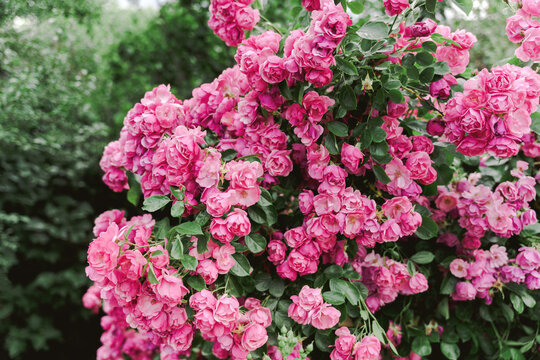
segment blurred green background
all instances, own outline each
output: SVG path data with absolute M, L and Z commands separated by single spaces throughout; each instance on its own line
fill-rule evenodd
M 131 216 L 137 211 L 126 202 L 124 194 L 115 194 L 102 184 L 98 163 L 105 143 L 117 138 L 125 113 L 149 90 L 161 83 L 170 84 L 179 99 L 189 98 L 193 88 L 216 77 L 225 68 L 232 65 L 234 50 L 226 48 L 207 26 L 209 1 L 193 0 L 160 1 L 156 0 L 133 1 L 77 0 L 2 0 L 0 4 L 0 338 L 0 359 L 93 359 L 99 344 L 100 329 L 98 317 L 82 307 L 81 298 L 89 284 L 84 274 L 87 247 L 92 238 L 93 219 L 102 211 L 113 208 L 125 208 Z M 464 28 L 475 33 L 481 43 L 471 53 L 471 63 L 479 68 L 512 56 L 513 48 L 504 34 L 505 19 L 509 14 L 502 0 L 476 1 L 474 16 L 468 17 L 447 7 L 437 15 L 454 28 Z M 301 0 L 271 1 L 266 17 L 273 20 L 281 18 Z M 382 1 L 374 0 L 366 4 L 366 13 L 380 14 Z

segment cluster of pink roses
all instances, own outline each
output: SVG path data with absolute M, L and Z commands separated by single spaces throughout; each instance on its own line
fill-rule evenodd
M 457 93 L 446 105 L 444 118 L 445 122 L 444 135 L 443 139 L 456 145 L 461 153 L 468 156 L 477 156 L 486 152 L 501 159 L 516 155 L 519 151 L 519 145 L 523 136 L 530 133 L 531 115 L 535 111 L 539 103 L 540 87 L 540 76 L 528 67 L 522 68 L 508 64 L 500 67 L 495 67 L 490 71 L 483 69 L 476 77 L 465 81 L 463 93 Z
M 445 41 L 441 43 L 437 43 L 437 48 L 434 55 L 438 61 L 445 62 L 449 65 L 452 75 L 460 74 L 464 72 L 469 62 L 469 51 L 477 41 L 476 37 L 472 33 L 459 29 L 454 32 L 447 26 L 437 24 L 428 18 L 425 22 L 419 22 L 409 26 L 405 26 L 405 22 L 400 25 L 399 34 L 401 35 L 394 44 L 393 51 L 388 53 L 392 56 L 398 53 L 400 59 L 404 54 L 402 50 L 420 48 L 424 42 L 432 40 L 431 35 L 435 33 L 441 36 L 445 39 L 452 40 L 452 43 Z M 447 83 L 445 88 L 455 84 L 454 83 Z M 445 83 L 441 82 L 438 86 L 440 87 Z
M 380 359 L 381 345 L 380 341 L 374 336 L 367 336 L 362 338 L 361 341 L 357 341 L 357 337 L 355 335 L 351 334 L 349 328 L 345 327 L 341 327 L 335 331 L 337 337 L 335 341 L 334 348 L 330 355 L 330 360 L 376 360 Z
M 520 45 L 515 51 L 516 57 L 525 62 L 530 60 L 535 61 L 540 61 L 540 22 L 533 17 L 540 17 L 540 3 L 536 0 L 515 0 L 522 6 L 515 14 L 507 19 L 506 31 L 509 40 Z
M 104 331 L 100 338 L 102 345 L 97 351 L 97 359 L 101 360 L 116 359 L 122 359 L 124 353 L 133 359 L 144 360 L 151 360 L 158 350 L 158 347 L 144 334 L 129 328 L 123 309 L 119 306 L 113 306 L 105 302 L 103 308 L 106 315 L 101 318 L 101 325 Z M 83 303 L 86 308 L 91 309 L 97 312 L 101 305 L 100 288 L 96 285 L 91 286 L 83 297 Z
M 171 134 L 179 123 L 182 110 L 182 102 L 174 97 L 170 91 L 170 86 L 161 85 L 146 93 L 143 99 L 130 110 L 124 120 L 124 126 L 121 132 L 119 140 L 110 143 L 105 149 L 100 165 L 105 174 L 102 179 L 111 189 L 118 192 L 128 188 L 126 170 L 142 176 L 151 169 L 153 154 L 164 133 Z
M 528 163 L 521 162 L 521 170 L 513 170 L 512 174 L 520 178 L 515 182 L 506 181 L 499 184 L 493 193 L 486 185 L 476 185 L 479 176 L 472 176 L 467 180 L 458 181 L 452 190 L 440 186 L 439 194 L 435 200 L 436 207 L 441 211 L 434 213 L 434 219 L 441 222 L 448 217 L 453 218 L 458 218 L 459 225 L 467 231 L 461 243 L 461 247 L 467 249 L 478 249 L 481 244 L 480 240 L 485 234 L 489 230 L 502 237 L 508 237 L 520 233 L 524 226 L 536 223 L 537 219 L 535 211 L 528 208 L 528 203 L 534 199 L 536 195 L 535 186 L 536 182 L 534 178 L 524 175 L 523 171 L 527 169 Z M 444 242 L 452 246 L 458 244 L 457 237 L 453 236 L 448 237 Z
M 509 259 L 505 247 L 496 245 L 492 245 L 489 251 L 478 249 L 472 253 L 472 263 L 468 259 L 456 258 L 450 264 L 450 272 L 456 277 L 463 280 L 457 283 L 455 291 L 451 295 L 454 300 L 472 300 L 476 298 L 483 298 L 487 304 L 491 304 L 494 294 L 494 290 L 498 290 L 502 289 L 503 284 L 508 282 L 519 283 L 525 283 L 529 289 L 540 289 L 540 251 L 532 247 L 520 247 L 519 253 L 515 259 Z
M 101 298 L 104 303 L 104 308 L 118 308 L 118 312 L 124 315 L 116 332 L 124 332 L 127 324 L 146 337 L 154 347 L 159 348 L 163 359 L 171 359 L 190 348 L 194 333 L 192 326 L 188 321 L 183 298 L 189 291 L 184 285 L 182 279 L 177 275 L 177 269 L 170 266 L 168 251 L 162 246 L 149 243 L 150 236 L 154 223 L 150 216 L 135 217 L 128 221 L 123 218 L 123 212 L 115 210 L 102 214 L 96 221 L 95 231 L 97 238 L 89 245 L 87 275 L 95 282 L 86 295 L 87 307 L 96 309 Z M 104 342 L 103 359 L 108 359 L 106 353 L 118 348 Z M 152 273 L 158 282 L 155 284 L 146 279 Z
M 362 274 L 362 283 L 369 289 L 369 295 L 366 299 L 366 304 L 372 313 L 376 311 L 386 304 L 392 302 L 397 298 L 398 294 L 409 295 L 417 294 L 428 290 L 428 283 L 426 278 L 422 273 L 418 272 L 412 275 L 409 272 L 406 265 L 386 257 L 383 257 L 373 251 L 367 255 L 365 248 L 360 248 L 357 255 L 351 263 L 356 271 Z
M 219 37 L 229 46 L 236 46 L 242 42 L 245 38 L 245 31 L 253 30 L 254 26 L 259 22 L 260 18 L 259 11 L 248 6 L 255 0 L 212 0 L 210 7 L 211 16 L 208 22 L 209 27 L 213 30 L 215 34 Z
M 341 313 L 329 304 L 324 302 L 322 297 L 320 288 L 311 288 L 305 284 L 302 288 L 298 295 L 291 296 L 292 303 L 288 309 L 288 314 L 291 319 L 302 325 L 309 324 L 318 329 L 322 330 L 332 328 L 338 323 Z
M 301 30 L 293 30 L 285 41 L 283 58 L 277 55 L 281 36 L 271 31 L 249 38 L 239 47 L 235 58 L 241 70 L 247 77 L 252 88 L 262 92 L 270 84 L 277 84 L 285 80 L 292 84 L 296 81 L 307 81 L 317 87 L 326 85 L 332 80 L 332 72 L 329 67 L 335 64 L 333 53 L 345 35 L 347 28 L 352 22 L 340 3 L 337 7 L 332 0 L 322 0 L 319 5 L 319 10 L 314 10 L 311 15 L 311 24 L 306 34 Z
M 204 339 L 213 342 L 213 354 L 220 359 L 246 359 L 248 354 L 266 344 L 268 338 L 266 328 L 273 322 L 269 308 L 261 306 L 260 300 L 253 298 L 246 298 L 243 307 L 247 310 L 245 313 L 240 311 L 240 305 L 238 299 L 224 294 L 218 300 L 209 290 L 203 290 L 192 295 L 189 300 L 190 307 L 195 311 L 194 324 Z

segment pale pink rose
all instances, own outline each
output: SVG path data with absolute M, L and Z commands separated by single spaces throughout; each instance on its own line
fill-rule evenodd
M 189 304 L 191 308 L 198 312 L 205 309 L 213 309 L 217 301 L 213 294 L 209 290 L 204 289 L 199 292 L 194 293 L 189 300 Z
M 238 300 L 234 297 L 229 297 L 224 294 L 217 300 L 215 308 L 213 314 L 216 321 L 226 326 L 228 326 L 236 322 L 240 316 L 239 311 L 239 305 Z
M 511 42 L 517 43 L 521 43 L 524 37 L 524 32 L 531 28 L 540 27 L 540 23 L 529 16 L 521 10 L 514 15 L 508 18 L 507 19 L 507 23 L 506 30 L 508 38 Z
M 223 243 L 229 243 L 234 239 L 234 234 L 230 230 L 230 225 L 228 220 L 219 218 L 213 218 L 210 227 L 210 232 L 213 238 L 218 240 Z
M 300 247 L 303 243 L 307 241 L 308 238 L 306 233 L 303 227 L 301 226 L 289 230 L 285 232 L 284 237 L 288 245 L 292 248 L 296 248 Z
M 515 55 L 521 60 L 526 62 L 530 60 L 535 61 L 540 61 L 540 27 L 535 28 L 531 28 L 525 31 L 523 41 L 520 47 L 515 50 Z
M 320 288 L 311 288 L 305 284 L 302 288 L 298 296 L 299 304 L 301 306 L 308 312 L 312 310 L 321 305 L 322 305 L 323 301 Z
M 180 352 L 188 350 L 191 346 L 193 340 L 194 332 L 192 326 L 188 324 L 184 324 L 180 329 L 174 330 L 171 332 L 166 341 L 170 345 L 177 351 L 175 352 Z
M 408 198 L 403 196 L 401 197 L 394 197 L 385 201 L 385 202 L 381 207 L 385 216 L 389 218 L 399 218 L 403 213 L 407 213 L 412 211 L 412 204 Z
M 221 217 L 229 211 L 231 207 L 230 200 L 231 202 L 231 193 L 227 192 L 221 192 L 213 187 L 206 197 L 205 204 L 206 202 L 206 210 L 211 216 L 216 217 Z
M 235 264 L 235 260 L 231 255 L 235 253 L 235 249 L 231 244 L 226 244 L 222 246 L 215 248 L 212 253 L 212 257 L 216 260 L 215 264 L 219 274 L 226 274 Z
M 457 75 L 463 73 L 466 69 L 469 62 L 469 52 L 466 50 L 461 50 L 453 46 L 439 46 L 437 49 L 435 56 L 436 56 L 437 60 L 447 62 L 450 68 L 452 75 Z
M 114 241 L 120 236 L 118 227 L 116 223 L 111 223 L 105 232 L 103 232 L 94 240 L 89 244 L 87 260 L 90 267 L 97 275 L 105 276 L 112 272 L 117 265 L 118 255 L 120 248 L 118 244 Z
M 203 260 L 198 262 L 196 270 L 196 274 L 201 275 L 205 281 L 207 285 L 213 284 L 218 278 L 218 270 L 216 264 L 212 260 L 208 259 Z
M 116 223 L 120 229 L 125 225 L 126 220 L 124 217 L 125 211 L 114 209 L 115 210 L 106 211 L 101 214 L 95 219 L 94 223 L 95 225 L 93 229 L 94 236 L 99 236 L 99 234 L 107 230 L 107 229 L 112 222 Z
M 522 0 L 522 10 L 527 14 L 531 16 L 540 16 L 540 1 L 538 0 Z
M 456 258 L 450 264 L 450 270 L 452 274 L 458 278 L 463 278 L 467 277 L 467 272 L 469 265 L 470 264 L 462 259 Z
M 456 208 L 458 203 L 459 197 L 459 195 L 454 192 L 445 192 L 439 194 L 435 201 L 436 207 L 445 212 L 449 212 Z
M 531 119 L 530 115 L 526 110 L 522 109 L 518 109 L 514 111 L 509 113 L 508 114 L 505 120 L 506 126 L 510 134 L 517 137 L 521 137 L 526 134 L 530 132 Z
M 522 247 L 519 249 L 519 253 L 516 258 L 516 262 L 522 269 L 527 270 L 537 270 L 540 266 L 540 252 L 532 247 Z
M 259 22 L 260 18 L 259 11 L 248 6 L 239 8 L 236 12 L 235 18 L 238 25 L 241 29 L 246 30 L 252 30 L 257 23 Z
M 348 26 L 352 25 L 352 21 L 344 10 L 341 4 L 335 5 L 330 1 L 321 2 L 321 10 L 317 10 L 312 13 L 312 19 L 309 31 L 318 35 L 322 35 L 326 39 L 333 41 L 337 44 L 345 36 Z
M 354 348 L 353 353 L 355 357 L 355 360 L 375 360 L 379 359 L 380 355 L 381 347 L 380 341 L 374 336 L 368 336 L 363 338 L 361 342 L 357 342 Z
M 217 186 L 221 175 L 221 153 L 214 151 L 210 151 L 212 152 L 207 152 L 202 165 L 197 176 L 196 181 L 201 187 L 208 188 Z
M 477 291 L 476 290 L 474 286 L 469 282 L 458 282 L 456 286 L 456 291 L 452 294 L 452 298 L 455 300 L 473 300 L 476 296 Z
M 293 165 L 292 161 L 290 157 L 290 150 L 273 150 L 267 157 L 265 163 L 265 167 L 269 174 L 273 176 L 288 176 L 293 169 Z
M 252 309 L 247 312 L 246 315 L 249 319 L 251 321 L 261 325 L 265 327 L 265 328 L 269 326 L 272 322 L 272 319 L 270 309 L 265 307 L 258 306 L 258 307 Z
M 392 242 L 397 241 L 402 235 L 403 237 L 403 233 L 399 224 L 397 220 L 392 218 L 387 220 L 382 224 L 380 229 L 381 233 L 381 237 L 383 241 Z
M 385 170 L 387 174 L 392 181 L 398 188 L 403 189 L 407 188 L 412 182 L 411 172 L 404 166 L 402 160 L 394 158 L 391 162 L 387 164 Z
M 340 311 L 330 305 L 331 304 L 324 303 L 315 309 L 311 317 L 311 325 L 320 330 L 328 329 L 334 327 L 339 321 L 341 315 Z
M 320 96 L 316 91 L 311 91 L 304 95 L 302 103 L 307 112 L 309 120 L 315 122 L 319 122 L 327 111 L 328 111 L 328 107 L 332 106 L 335 102 L 334 100 L 326 96 Z
M 140 251 L 136 250 L 126 250 L 118 260 L 119 271 L 120 270 L 130 279 L 135 280 L 139 279 L 142 275 L 143 266 L 147 263 L 146 258 L 142 255 Z
M 427 280 L 423 274 L 421 273 L 415 273 L 409 280 L 409 287 L 412 293 L 415 294 L 423 292 L 427 290 L 428 288 L 428 284 Z
M 296 322 L 302 325 L 308 324 L 310 321 L 310 319 L 308 315 L 308 311 L 307 311 L 298 304 L 299 299 L 297 298 L 299 297 L 294 295 L 290 297 L 293 302 L 292 302 L 288 309 L 288 316 Z
M 248 351 L 253 351 L 259 348 L 265 344 L 268 340 L 267 333 L 265 327 L 257 323 L 252 323 L 246 327 L 242 336 L 241 345 Z

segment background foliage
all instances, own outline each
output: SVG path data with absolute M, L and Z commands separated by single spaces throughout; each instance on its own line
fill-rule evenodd
M 79 357 L 93 358 L 99 343 L 99 321 L 79 304 L 88 284 L 84 274 L 84 259 L 94 217 L 105 209 L 128 206 L 121 196 L 113 196 L 102 183 L 98 162 L 104 145 L 117 135 L 126 111 L 143 96 L 143 92 L 161 83 L 170 84 L 178 98 L 190 97 L 191 90 L 201 83 L 210 81 L 232 63 L 232 54 L 206 25 L 208 1 L 181 0 L 165 4 L 159 11 L 121 9 L 101 1 L 0 1 L 0 164 L 0 337 L 3 341 L 0 358 L 29 359 L 43 356 L 65 359 Z M 476 34 L 482 46 L 471 51 L 471 63 L 480 67 L 512 56 L 513 48 L 507 41 L 503 28 L 507 14 L 502 1 L 477 1 L 474 15 L 465 21 L 460 13 L 447 9 L 438 15 L 454 28 L 464 28 Z M 261 1 L 269 20 L 284 19 L 282 12 L 295 12 L 301 1 Z M 367 1 L 364 8 L 375 16 L 380 13 L 383 1 Z

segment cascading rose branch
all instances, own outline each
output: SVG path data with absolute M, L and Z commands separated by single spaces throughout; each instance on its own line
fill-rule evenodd
M 123 210 L 106 211 L 96 219 L 86 272 L 94 283 L 83 297 L 84 305 L 96 312 L 104 308 L 102 345 L 98 351 L 98 359 L 149 359 L 158 354 L 163 359 L 214 357 L 224 358 L 304 359 L 316 348 L 313 358 L 350 359 L 376 359 L 407 354 L 412 360 L 431 354 L 433 344 L 440 343 L 440 352 L 449 359 L 459 358 L 458 338 L 450 309 L 458 314 L 479 305 L 464 300 L 484 299 L 478 320 L 512 319 L 535 305 L 535 290 L 540 288 L 540 257 L 536 214 L 534 166 L 540 150 L 537 140 L 540 77 L 535 71 L 539 54 L 534 31 L 539 28 L 535 0 L 523 1 L 507 27 L 510 40 L 521 44 L 515 55 L 529 64 L 498 66 L 472 77 L 467 69 L 470 50 L 478 40 L 465 30 L 453 30 L 430 19 L 417 19 L 419 6 L 433 12 L 434 2 L 383 1 L 388 18 L 354 24 L 342 5 L 329 0 L 301 1 L 308 14 L 285 35 L 257 28 L 246 40 L 244 30 L 253 30 L 260 15 L 252 1 L 212 0 L 209 26 L 229 45 L 238 46 L 235 66 L 225 70 L 217 79 L 194 90 L 192 99 L 179 101 L 164 84 L 150 91 L 128 112 L 119 139 L 106 146 L 101 163 L 105 183 L 115 191 L 129 189 L 128 199 L 137 206 L 139 188 L 144 196 L 143 210 L 155 213 L 125 219 Z M 478 334 L 470 327 L 460 341 L 502 341 L 514 335 L 492 333 L 488 324 Z M 512 358 L 515 341 L 490 347 L 507 350 Z M 515 313 L 498 292 L 508 289 Z M 359 10 L 356 1 L 349 1 L 351 10 Z

